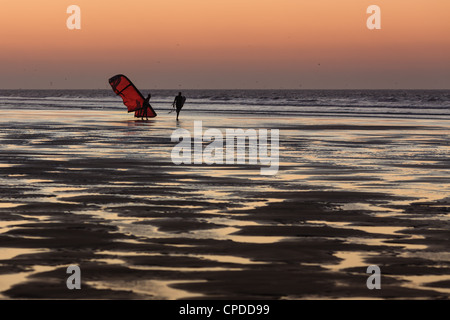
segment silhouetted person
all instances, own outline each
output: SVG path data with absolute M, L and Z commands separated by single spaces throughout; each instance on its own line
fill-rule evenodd
M 143 103 L 143 107 L 142 120 L 143 120 L 145 116 L 147 121 L 148 119 L 148 114 L 147 116 L 148 110 L 148 109 L 150 106 L 149 99 L 150 101 L 151 95 L 152 94 L 148 94 L 147 99 L 146 97 Z
M 179 93 L 175 98 L 173 103 L 173 107 L 177 106 L 176 107 L 177 116 L 176 120 L 178 120 L 179 114 L 182 108 L 183 107 L 186 100 L 186 97 L 181 95 L 183 94 L 180 91 Z

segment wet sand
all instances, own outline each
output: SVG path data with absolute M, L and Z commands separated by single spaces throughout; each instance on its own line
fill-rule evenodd
M 450 121 L 443 121 L 334 118 L 275 118 L 229 117 L 185 113 L 177 126 L 173 116 L 162 113 L 155 120 L 135 121 L 123 112 L 79 111 L 28 111 L 19 118 L 12 112 L 0 110 L 0 192 L 0 299 L 381 299 L 448 299 L 450 295 L 450 196 Z M 203 120 L 203 128 L 255 128 L 280 129 L 280 169 L 276 176 L 261 176 L 259 166 L 212 166 L 202 165 L 176 166 L 171 162 L 170 153 L 174 145 L 169 136 L 177 127 L 192 130 L 194 120 Z M 71 264 L 79 265 L 82 273 L 82 290 L 68 290 L 66 268 Z M 368 290 L 366 269 L 371 264 L 379 265 L 382 273 L 382 290 Z

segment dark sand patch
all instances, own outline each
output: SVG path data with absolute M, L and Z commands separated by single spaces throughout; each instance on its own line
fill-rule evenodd
M 81 290 L 68 290 L 64 279 L 60 279 L 60 281 L 53 281 L 49 279 L 43 280 L 45 281 L 33 280 L 23 284 L 19 284 L 8 290 L 2 293 L 13 299 L 42 299 L 42 293 L 45 292 L 45 299 L 83 299 L 81 300 L 89 299 L 113 299 L 117 300 L 128 299 L 147 299 L 148 297 L 135 293 L 130 290 L 129 291 L 101 289 L 96 289 L 84 284 Z
M 429 283 L 425 284 L 430 287 L 445 288 L 450 288 L 450 280 L 446 280 L 444 281 L 440 281 Z
M 134 222 L 134 224 L 146 224 L 150 225 L 157 226 L 159 231 L 166 232 L 179 232 L 177 233 L 185 232 L 193 230 L 205 230 L 224 227 L 225 225 L 216 224 L 205 221 L 200 221 L 197 219 L 189 219 L 176 218 L 174 219 L 153 219 L 149 221 L 142 221 Z
M 350 237 L 369 238 L 386 237 L 383 235 L 379 235 L 351 229 L 342 229 L 325 226 L 318 227 L 306 226 L 293 226 L 268 225 L 264 226 L 250 226 L 244 227 L 239 231 L 234 234 L 238 235 L 257 236 L 274 236 L 297 237 L 332 237 L 343 238 Z

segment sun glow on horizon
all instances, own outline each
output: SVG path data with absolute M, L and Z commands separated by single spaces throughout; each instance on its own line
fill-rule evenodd
M 123 2 L 78 0 L 76 4 L 81 8 L 81 30 L 68 30 L 66 26 L 67 8 L 72 2 L 18 0 L 1 5 L 0 24 L 2 75 L 0 79 L 0 88 L 49 88 L 50 81 L 57 88 L 103 88 L 107 77 L 118 72 L 131 74 L 149 87 L 222 88 L 449 88 L 450 54 L 450 22 L 448 18 L 450 2 L 445 0 L 422 0 L 400 1 L 376 0 L 311 1 L 271 0 L 231 0 L 205 1 L 157 0 L 153 1 L 129 0 L 125 8 Z M 382 30 L 371 30 L 366 28 L 367 6 L 377 4 L 381 8 Z

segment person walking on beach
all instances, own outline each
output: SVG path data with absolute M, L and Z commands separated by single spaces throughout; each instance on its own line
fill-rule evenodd
M 148 119 L 148 109 L 150 106 L 149 99 L 150 101 L 151 95 L 152 94 L 148 94 L 147 99 L 146 97 L 143 103 L 143 108 L 142 119 L 143 121 L 145 116 L 147 121 Z
M 178 121 L 180 110 L 181 112 L 182 107 L 183 107 L 186 100 L 186 97 L 181 95 L 183 94 L 180 91 L 179 93 L 175 98 L 173 103 L 172 105 L 174 109 L 176 105 L 176 109 L 177 115 L 176 120 Z

